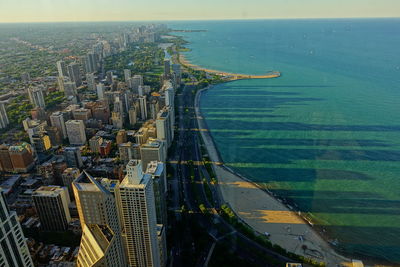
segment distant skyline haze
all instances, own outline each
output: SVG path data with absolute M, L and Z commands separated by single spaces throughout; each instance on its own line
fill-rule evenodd
M 249 0 L 245 1 L 233 0 L 185 0 L 172 0 L 168 1 L 162 0 L 117 0 L 111 1 L 103 0 L 3 0 L 0 3 L 0 22 L 4 23 L 11 22 L 55 22 L 78 21 L 134 21 L 169 20 L 203 20 L 226 19 L 266 19 L 289 18 L 358 18 L 381 17 L 400 17 L 400 0 L 394 0 L 264 0 Z

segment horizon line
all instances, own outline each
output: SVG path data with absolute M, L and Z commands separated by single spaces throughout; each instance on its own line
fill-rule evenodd
M 80 20 L 72 21 L 74 20 L 68 21 L 31 21 L 9 22 L 0 22 L 0 24 L 29 24 L 52 23 L 87 23 L 96 22 L 111 23 L 116 22 L 114 23 L 123 22 L 173 22 L 196 21 L 238 21 L 243 20 L 241 21 L 262 20 L 319 20 L 342 19 L 400 19 L 400 17 L 395 17 L 390 16 L 386 17 L 301 17 L 285 18 L 281 17 L 273 18 L 224 18 L 220 19 L 216 18 L 204 19 L 168 19 L 160 20 L 162 19 L 146 20 Z

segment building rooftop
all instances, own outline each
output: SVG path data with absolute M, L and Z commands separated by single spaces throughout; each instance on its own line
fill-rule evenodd
M 164 169 L 164 164 L 160 162 L 155 161 L 151 161 L 148 165 L 147 168 L 146 173 L 156 176 L 160 176 L 162 173 Z
M 41 186 L 34 192 L 33 196 L 40 196 L 53 197 L 57 196 L 66 189 L 64 188 L 66 187 L 56 186 Z

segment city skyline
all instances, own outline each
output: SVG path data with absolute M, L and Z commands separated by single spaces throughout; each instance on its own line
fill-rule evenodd
M 68 22 L 101 21 L 163 21 L 186 20 L 218 20 L 241 19 L 276 19 L 311 18 L 362 18 L 399 17 L 400 11 L 400 2 L 393 0 L 352 0 L 348 1 L 340 0 L 336 1 L 330 0 L 326 1 L 308 0 L 301 1 L 289 0 L 283 2 L 255 0 L 250 0 L 245 2 L 221 0 L 215 1 L 207 0 L 199 2 L 186 2 L 182 0 L 173 0 L 167 3 L 160 0 L 134 2 L 127 0 L 115 0 L 111 6 L 106 0 L 95 1 L 91 0 L 83 2 L 77 0 L 59 1 L 44 0 L 38 1 L 19 0 L 0 3 L 0 23 L 33 22 Z

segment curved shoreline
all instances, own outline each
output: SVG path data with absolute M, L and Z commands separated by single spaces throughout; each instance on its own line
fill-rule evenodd
M 204 68 L 198 65 L 196 65 L 187 60 L 184 54 L 179 54 L 178 59 L 179 63 L 184 66 L 187 67 L 191 68 L 195 70 L 204 71 L 207 73 L 221 76 L 228 80 L 252 79 L 266 79 L 277 78 L 281 76 L 281 73 L 278 71 L 271 71 L 268 73 L 264 75 L 252 75 L 233 73 L 226 72 L 210 69 Z
M 218 191 L 224 201 L 228 203 L 239 217 L 243 221 L 258 233 L 263 233 L 267 232 L 271 234 L 270 240 L 291 252 L 316 260 L 325 262 L 327 266 L 335 266 L 339 264 L 342 266 L 351 266 L 351 260 L 337 253 L 317 230 L 313 228 L 311 222 L 286 205 L 278 198 L 274 194 L 225 165 L 200 111 L 200 98 L 202 93 L 211 87 L 208 87 L 197 91 L 195 98 L 195 111 L 199 128 L 207 131 L 200 131 L 202 138 L 207 150 L 210 159 L 213 163 L 212 165 L 218 181 Z M 309 250 L 302 250 L 303 245 L 307 246 Z

